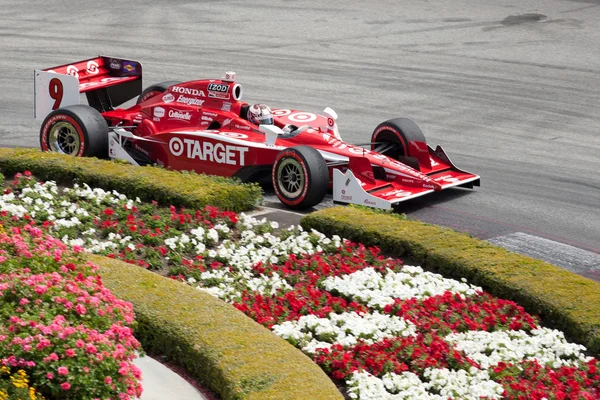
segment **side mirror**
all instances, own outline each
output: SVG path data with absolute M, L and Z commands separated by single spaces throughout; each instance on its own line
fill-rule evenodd
M 265 134 L 265 143 L 270 146 L 276 145 L 275 144 L 278 137 L 278 136 L 284 134 L 283 130 L 280 128 L 274 125 L 259 125 L 259 130 Z

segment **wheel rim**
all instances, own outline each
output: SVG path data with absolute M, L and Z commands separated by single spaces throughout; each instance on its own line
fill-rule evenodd
M 292 199 L 299 197 L 304 189 L 305 182 L 305 178 L 302 166 L 296 159 L 290 158 L 285 158 L 279 165 L 277 171 L 277 177 L 279 189 L 285 197 Z
M 69 155 L 76 155 L 79 150 L 81 143 L 79 135 L 75 127 L 71 123 L 65 122 L 59 122 L 51 127 L 49 135 L 48 144 L 51 151 L 53 151 Z

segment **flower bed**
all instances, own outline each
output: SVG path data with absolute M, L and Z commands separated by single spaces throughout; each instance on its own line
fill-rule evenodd
M 442 398 L 599 398 L 600 377 L 597 360 L 585 356 L 583 347 L 568 343 L 560 332 L 541 327 L 537 319 L 512 302 L 494 298 L 468 283 L 451 280 L 381 256 L 377 248 L 369 248 L 334 237 L 328 238 L 314 231 L 306 232 L 298 228 L 276 232 L 277 225 L 208 207 L 200 211 L 160 208 L 155 204 L 143 204 L 117 193 L 80 186 L 62 193 L 53 183 L 42 184 L 20 175 L 0 201 L 3 224 L 28 226 L 59 237 L 64 243 L 130 262 L 182 281 L 221 298 L 303 350 L 335 380 L 343 384 L 349 397 L 365 399 Z
M 140 346 L 130 328 L 134 319 L 132 305 L 115 298 L 103 285 L 96 273 L 96 267 L 83 261 L 80 253 L 82 249 L 76 247 L 72 250 L 59 240 L 44 234 L 43 230 L 28 224 L 22 227 L 14 226 L 0 234 L 0 318 L 2 322 L 0 332 L 0 361 L 3 366 L 10 369 L 7 373 L 19 374 L 21 369 L 28 375 L 32 386 L 48 399 L 69 399 L 117 397 L 124 399 L 139 397 L 141 390 L 139 370 L 132 363 Z

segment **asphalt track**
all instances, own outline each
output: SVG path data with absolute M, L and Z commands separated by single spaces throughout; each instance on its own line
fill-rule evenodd
M 535 254 L 563 266 L 576 265 L 584 275 L 600 280 L 600 0 L 587 0 L 409 1 L 365 1 L 345 0 L 321 2 L 296 0 L 214 1 L 63 1 L 31 2 L 0 0 L 0 146 L 38 146 L 39 122 L 32 119 L 33 71 L 102 54 L 129 57 L 143 62 L 145 83 L 222 76 L 225 70 L 234 70 L 244 87 L 246 101 L 318 112 L 329 105 L 338 112 L 341 135 L 347 142 L 366 142 L 377 123 L 401 115 L 416 120 L 432 145 L 442 144 L 456 165 L 482 176 L 482 187 L 473 191 L 457 189 L 406 203 L 402 210 L 412 217 L 458 229 L 528 254 Z

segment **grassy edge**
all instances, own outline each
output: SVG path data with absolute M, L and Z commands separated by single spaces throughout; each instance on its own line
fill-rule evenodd
M 595 355 L 600 354 L 600 284 L 540 260 L 510 252 L 502 248 L 449 229 L 402 219 L 382 213 L 354 207 L 337 207 L 317 211 L 305 216 L 301 223 L 304 229 L 315 229 L 329 235 L 337 234 L 342 237 L 368 245 L 375 245 L 395 256 L 408 256 L 426 268 L 454 278 L 467 278 L 470 283 L 480 286 L 493 295 L 514 301 L 521 305 L 529 312 L 541 316 L 544 325 L 562 330 L 571 340 L 583 344 Z
M 0 169 L 6 176 L 29 169 L 35 176 L 43 180 L 54 180 L 59 182 L 84 182 L 91 186 L 125 192 L 132 198 L 138 197 L 146 201 L 155 200 L 162 204 L 201 209 L 208 205 L 235 212 L 253 210 L 262 200 L 262 189 L 256 184 L 244 184 L 229 178 L 177 172 L 151 166 L 141 167 L 123 163 L 93 158 L 73 157 L 52 152 L 42 152 L 36 149 L 0 148 Z
M 147 350 L 155 351 L 170 358 L 183 367 L 205 385 L 220 395 L 222 399 L 299 399 L 342 399 L 340 392 L 326 374 L 302 352 L 229 305 L 210 295 L 184 284 L 117 260 L 89 254 L 89 260 L 99 266 L 104 285 L 120 298 L 134 304 L 137 325 L 136 336 Z

